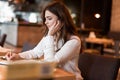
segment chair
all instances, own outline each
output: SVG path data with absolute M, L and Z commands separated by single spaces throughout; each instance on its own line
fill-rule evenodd
M 120 64 L 120 59 L 118 58 L 105 56 L 101 55 L 89 54 L 80 54 L 79 59 L 78 66 L 81 71 L 81 75 L 83 76 L 84 80 L 116 80 Z
M 3 47 L 7 37 L 7 34 L 3 34 L 0 38 L 0 46 L 2 46 Z
M 114 40 L 114 44 L 109 46 L 106 46 L 104 49 L 104 53 L 111 54 L 116 56 L 120 56 L 120 44 L 119 46 L 120 42 L 119 40 Z
M 83 48 L 82 53 L 87 53 L 94 54 L 92 53 L 97 54 L 101 54 L 100 51 L 100 49 L 94 48 L 99 46 L 96 44 L 92 44 L 85 41 L 85 38 L 82 38 L 81 42 L 82 40 L 82 50 Z

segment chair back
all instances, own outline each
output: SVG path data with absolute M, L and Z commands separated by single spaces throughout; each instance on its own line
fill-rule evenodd
M 79 59 L 78 66 L 81 71 L 81 75 L 83 76 L 84 80 L 116 80 L 120 64 L 120 60 L 119 58 L 115 58 L 101 55 L 89 54 L 80 54 Z
M 23 45 L 22 51 L 20 52 L 23 52 L 34 48 L 36 46 L 28 42 L 25 42 Z
M 2 46 L 3 47 L 7 37 L 7 34 L 3 34 L 0 38 L 0 46 Z
M 119 47 L 120 49 L 119 45 L 120 41 L 118 40 L 117 40 L 113 43 L 115 43 L 114 46 L 115 54 L 118 55 L 119 55 Z

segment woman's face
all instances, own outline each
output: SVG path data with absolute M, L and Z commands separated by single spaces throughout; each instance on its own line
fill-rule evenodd
M 58 18 L 55 14 L 52 13 L 48 10 L 46 10 L 45 13 L 45 23 L 48 28 L 48 29 L 55 23 L 57 23 L 55 22 L 59 19 Z

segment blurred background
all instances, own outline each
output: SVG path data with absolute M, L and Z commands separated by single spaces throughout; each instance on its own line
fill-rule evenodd
M 81 50 L 85 53 L 93 53 L 103 55 L 109 55 L 116 56 L 120 58 L 120 0 L 57 0 L 58 1 L 62 1 L 67 7 L 71 15 L 75 25 L 78 32 L 82 41 L 83 46 L 82 46 L 83 50 Z M 50 2 L 55 1 L 55 0 L 0 0 L 0 46 L 16 50 L 17 52 L 21 52 L 25 45 L 25 49 L 28 48 L 32 47 L 33 49 L 33 45 L 36 45 L 40 41 L 44 34 L 44 28 L 42 25 L 41 12 L 44 7 Z M 120 80 L 120 69 L 118 75 L 119 75 L 117 80 Z M 84 45 L 85 48 L 83 48 Z
M 43 31 L 41 24 L 42 21 L 40 15 L 42 10 L 45 5 L 54 0 L 0 0 L 0 32 L 1 34 L 6 33 L 7 35 L 7 39 L 6 41 L 11 44 L 16 46 L 20 46 L 26 41 L 34 42 L 36 43 L 41 39 L 41 35 L 43 33 L 39 34 L 40 38 L 38 39 L 37 40 L 35 35 L 37 32 Z M 120 21 L 119 15 L 120 11 L 120 7 L 119 0 L 78 0 L 60 0 L 58 1 L 62 1 L 68 8 L 75 24 L 78 31 L 80 35 L 88 36 L 91 31 L 94 31 L 98 37 L 106 37 L 107 34 L 112 31 L 119 32 L 120 30 L 120 25 L 118 24 Z M 31 38 L 26 32 L 25 34 L 25 32 L 27 28 L 28 33 L 30 31 Z M 39 31 L 37 31 L 33 29 L 37 29 L 39 27 L 42 29 Z M 34 39 L 35 41 L 31 40 Z M 19 38 L 22 37 L 22 39 Z M 23 35 L 24 32 L 24 37 Z M 31 30 L 32 29 L 34 30 Z

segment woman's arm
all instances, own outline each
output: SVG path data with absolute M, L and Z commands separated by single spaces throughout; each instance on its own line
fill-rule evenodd
M 40 58 L 43 54 L 43 45 L 44 37 L 35 48 L 31 50 L 20 53 L 17 54 L 15 53 L 10 52 L 5 55 L 7 60 L 16 60 L 23 59 L 27 59 Z
M 43 45 L 44 37 L 38 44 L 36 47 L 31 50 L 20 53 L 19 54 L 20 57 L 24 59 L 29 59 L 36 58 L 40 58 L 43 54 Z
M 67 61 L 71 59 L 73 57 L 78 56 L 81 46 L 81 41 L 78 39 L 72 39 L 68 41 L 67 41 L 61 49 L 56 53 L 55 54 L 55 58 L 54 56 L 55 61 L 59 62 L 57 63 L 62 63 Z
M 55 48 L 54 41 L 54 37 L 52 36 L 46 36 L 44 40 L 44 47 L 45 45 L 44 50 L 44 60 L 47 61 L 53 61 L 55 53 Z
M 45 42 L 46 48 L 44 48 L 44 59 L 47 61 L 54 61 L 59 63 L 60 62 L 64 62 L 70 59 L 75 56 L 77 55 L 75 54 L 78 54 L 80 50 L 81 44 L 81 42 L 79 38 L 75 38 L 70 40 L 66 42 L 58 52 L 55 51 L 55 48 L 53 36 L 48 36 L 45 40 L 46 44 Z

